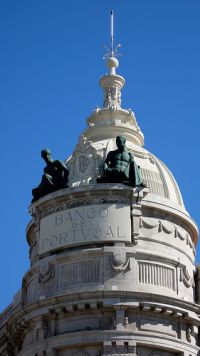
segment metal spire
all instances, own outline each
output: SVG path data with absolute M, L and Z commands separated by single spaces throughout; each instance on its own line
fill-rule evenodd
M 103 59 L 107 59 L 112 57 L 116 57 L 120 55 L 121 54 L 117 53 L 119 48 L 121 47 L 121 44 L 118 44 L 115 49 L 114 46 L 114 11 L 112 10 L 110 14 L 110 28 L 111 42 L 111 46 L 110 50 L 107 46 L 104 46 L 106 50 L 106 54 L 103 57 Z
M 112 9 L 111 14 L 111 55 L 113 58 L 114 54 L 114 12 Z

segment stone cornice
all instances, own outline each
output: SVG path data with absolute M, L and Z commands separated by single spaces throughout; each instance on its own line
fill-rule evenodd
M 195 322 L 200 326 L 200 321 L 197 316 L 200 312 L 200 305 L 177 299 L 167 296 L 145 293 L 114 291 L 98 291 L 93 292 L 88 291 L 79 293 L 61 295 L 56 297 L 46 298 L 29 305 L 25 305 L 14 310 L 8 321 L 8 324 L 15 324 L 20 320 L 27 320 L 32 318 L 32 312 L 37 312 L 37 315 L 43 315 L 54 312 L 57 310 L 66 310 L 66 312 L 73 312 L 81 307 L 81 310 L 102 310 L 105 308 L 114 309 L 118 306 L 126 309 L 141 310 L 167 314 L 166 309 L 169 310 L 169 314 L 177 319 L 177 312 L 179 317 L 182 317 Z M 125 296 L 127 301 L 123 302 Z

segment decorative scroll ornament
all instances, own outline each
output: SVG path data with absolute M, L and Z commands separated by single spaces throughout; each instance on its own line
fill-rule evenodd
M 189 274 L 187 270 L 186 266 L 183 266 L 180 270 L 180 281 L 182 281 L 187 288 L 191 287 L 193 284 L 193 279 Z
M 126 257 L 126 253 L 123 249 L 117 248 L 110 257 L 110 262 L 111 266 L 114 271 L 119 272 L 126 271 L 129 267 L 130 269 L 130 259 Z
M 40 282 L 38 283 L 44 284 L 50 280 L 50 279 L 54 277 L 54 272 L 55 268 L 54 265 L 50 264 L 47 262 L 43 262 L 40 267 L 38 281 Z

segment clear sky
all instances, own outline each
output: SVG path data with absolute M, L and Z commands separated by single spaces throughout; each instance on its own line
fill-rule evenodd
M 200 140 L 199 136 L 200 122 L 200 0 L 72 0 L 0 0 L 0 68 L 1 170 L 1 207 L 0 310 L 7 306 L 21 285 L 22 277 L 29 267 L 28 250 L 25 232 L 26 226 L 30 218 L 27 210 L 31 200 L 31 190 L 39 184 L 44 164 L 39 156 L 42 148 L 48 147 L 52 150 L 54 158 L 64 160 L 72 153 L 81 132 L 86 126 L 86 119 L 96 107 L 102 105 L 103 96 L 98 84 L 99 78 L 107 71 L 102 58 L 104 54 L 104 44 L 109 45 L 109 23 L 110 9 L 115 11 L 116 43 L 122 43 L 119 73 L 126 78 L 126 84 L 122 94 L 122 107 L 132 108 L 145 137 L 145 147 L 165 162 L 174 175 L 179 185 L 187 209 L 196 222 L 200 222 L 199 212 Z M 197 263 L 200 258 L 200 252 L 197 256 Z

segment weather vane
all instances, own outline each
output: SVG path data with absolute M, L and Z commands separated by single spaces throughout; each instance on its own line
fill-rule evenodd
M 106 53 L 103 57 L 103 59 L 107 59 L 111 57 L 116 57 L 121 55 L 118 52 L 118 50 L 121 46 L 121 44 L 118 44 L 114 49 L 114 12 L 112 9 L 110 16 L 111 14 L 111 22 L 110 20 L 111 25 L 110 29 L 111 33 L 111 47 L 110 49 L 106 46 L 103 47 L 106 49 Z

